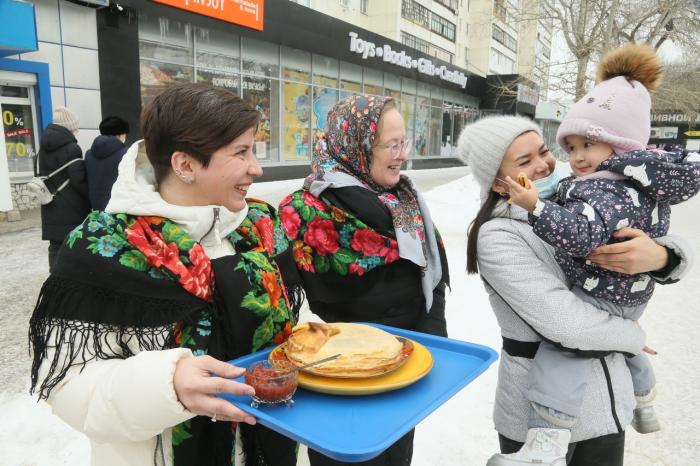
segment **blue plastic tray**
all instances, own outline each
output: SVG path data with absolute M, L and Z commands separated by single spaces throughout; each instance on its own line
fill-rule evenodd
M 487 369 L 499 357 L 495 351 L 486 346 L 380 325 L 374 325 L 393 334 L 406 337 L 421 343 L 431 351 L 434 359 L 434 365 L 430 373 L 416 383 L 401 389 L 379 394 L 363 396 L 343 396 L 322 394 L 299 388 L 294 396 L 295 404 L 292 408 L 282 405 L 262 406 L 256 409 L 250 406 L 251 397 L 220 395 L 243 410 L 255 416 L 259 423 L 272 429 L 334 459 L 347 462 L 366 461 L 378 455 Z M 272 349 L 271 348 L 230 361 L 234 365 L 245 367 L 258 360 L 266 359 Z

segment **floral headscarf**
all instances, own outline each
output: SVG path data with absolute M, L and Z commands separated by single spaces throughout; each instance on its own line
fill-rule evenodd
M 427 205 L 408 177 L 401 174 L 398 184 L 389 188 L 378 185 L 370 175 L 372 148 L 375 142 L 382 111 L 393 98 L 365 95 L 352 95 L 338 102 L 328 114 L 325 133 L 317 138 L 312 157 L 312 172 L 304 181 L 304 189 L 317 197 L 326 189 L 350 186 L 360 186 L 375 192 L 380 200 L 389 210 L 391 214 L 401 257 L 411 261 L 423 268 L 422 285 L 428 311 L 431 307 L 433 291 L 441 279 L 442 271 L 435 232 Z

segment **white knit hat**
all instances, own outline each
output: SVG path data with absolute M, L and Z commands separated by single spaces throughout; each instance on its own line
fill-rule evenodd
M 463 129 L 458 141 L 458 153 L 464 162 L 468 164 L 474 177 L 481 187 L 481 203 L 486 201 L 506 151 L 513 141 L 519 136 L 532 130 L 541 136 L 541 130 L 535 122 L 524 117 L 516 116 L 497 116 L 483 118 L 467 126 Z
M 72 111 L 67 108 L 62 106 L 59 106 L 54 109 L 53 118 L 53 123 L 60 126 L 64 127 L 73 133 L 79 129 L 79 120 L 76 114 Z

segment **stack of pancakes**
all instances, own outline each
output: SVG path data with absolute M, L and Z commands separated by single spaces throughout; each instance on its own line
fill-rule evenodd
M 368 377 L 384 374 L 397 368 L 409 357 L 403 350 L 404 344 L 394 336 L 380 329 L 362 324 L 344 323 L 323 324 L 305 323 L 295 327 L 287 343 L 285 351 L 288 359 L 295 365 L 300 366 L 338 354 L 338 358 L 306 370 L 315 374 L 330 377 Z

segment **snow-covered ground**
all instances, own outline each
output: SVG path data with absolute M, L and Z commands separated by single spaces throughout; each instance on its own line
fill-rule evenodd
M 73 431 L 53 415 L 44 403 L 37 404 L 26 393 L 29 358 L 26 351 L 26 335 L 27 323 L 36 294 L 47 273 L 46 246 L 40 239 L 40 228 L 0 235 L 0 301 L 4 305 L 0 317 L 0 420 L 0 464 L 10 466 L 70 465 L 85 466 L 89 465 L 89 444 L 83 436 Z M 626 463 L 634 466 L 695 465 L 700 454 L 700 403 L 698 396 L 700 357 L 700 341 L 696 336 L 700 322 L 700 274 L 696 271 L 678 284 L 658 288 L 642 322 L 648 334 L 648 342 L 660 353 L 654 360 L 658 381 L 657 411 L 664 426 L 661 432 L 643 437 L 628 429 Z M 435 221 L 445 240 L 451 272 L 452 290 L 447 301 L 447 318 L 450 337 L 500 348 L 500 334 L 479 279 L 465 274 L 466 229 L 478 206 L 478 190 L 466 168 L 408 171 L 425 194 Z M 484 465 L 487 459 L 497 448 L 497 437 L 492 425 L 491 414 L 497 373 L 496 364 L 417 426 L 413 462 L 414 466 L 451 465 Z M 686 237 L 700 254 L 700 197 L 674 208 L 671 231 Z M 255 184 L 250 194 L 274 203 L 301 185 L 299 180 Z

